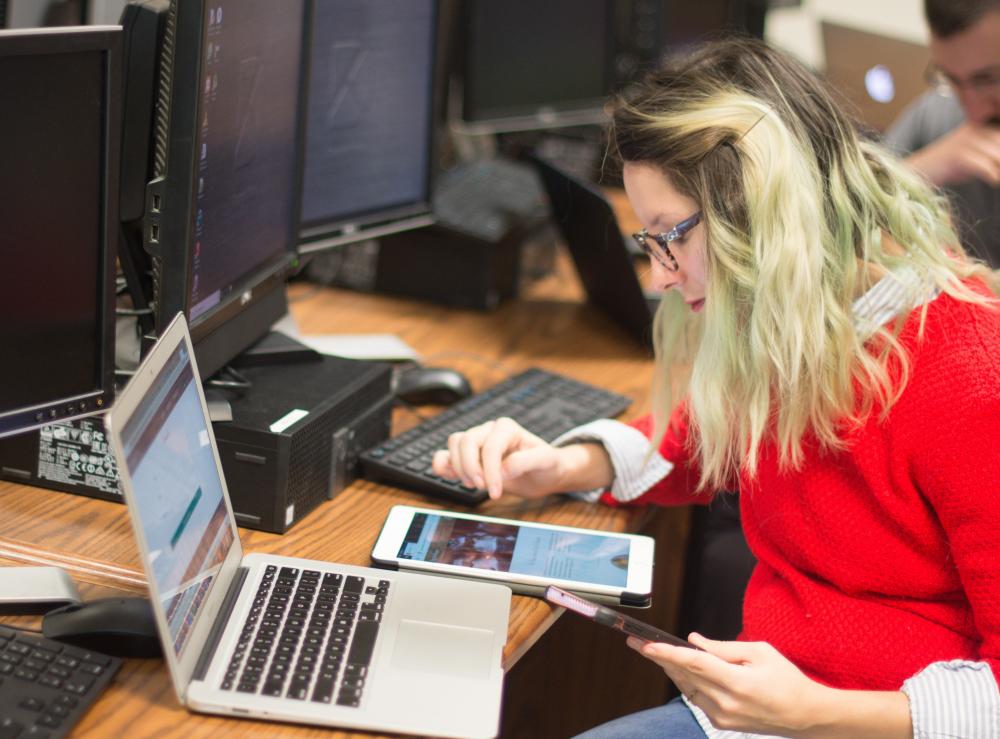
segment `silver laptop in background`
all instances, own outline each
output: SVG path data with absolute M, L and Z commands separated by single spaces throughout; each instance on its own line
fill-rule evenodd
M 178 314 L 105 417 L 143 563 L 166 660 L 180 702 L 194 711 L 358 729 L 455 737 L 494 737 L 498 731 L 503 674 L 500 661 L 507 634 L 511 590 L 503 586 L 279 556 L 243 553 L 202 392 L 186 322 Z
M 828 82 L 848 100 L 863 123 L 882 133 L 909 104 L 928 89 L 924 77 L 930 58 L 928 48 L 924 45 L 823 20 L 821 27 L 825 57 L 825 76 Z

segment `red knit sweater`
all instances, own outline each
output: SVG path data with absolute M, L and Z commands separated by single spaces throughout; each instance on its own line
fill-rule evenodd
M 905 680 L 933 662 L 956 659 L 987 661 L 1000 682 L 1000 313 L 958 301 L 943 294 L 929 304 L 923 340 L 917 339 L 918 312 L 907 318 L 901 337 L 913 360 L 910 381 L 884 423 L 876 415 L 849 436 L 847 451 L 821 454 L 815 444 L 806 444 L 805 462 L 798 471 L 779 472 L 775 446 L 764 448 L 756 479 L 740 479 L 742 521 L 748 544 L 758 560 L 745 595 L 743 640 L 767 641 L 810 676 L 833 687 L 897 691 Z M 634 503 L 689 504 L 697 475 L 686 453 L 684 417 L 677 413 L 678 425 L 661 444 L 660 453 L 677 467 Z M 634 425 L 649 436 L 651 424 L 647 417 Z

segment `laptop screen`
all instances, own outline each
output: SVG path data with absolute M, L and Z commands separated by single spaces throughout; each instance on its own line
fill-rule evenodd
M 133 515 L 139 521 L 148 550 L 149 576 L 155 579 L 176 655 L 180 657 L 187 645 L 196 616 L 234 540 L 208 424 L 187 345 L 181 341 L 167 361 L 121 430 L 122 448 L 132 482 L 134 501 Z

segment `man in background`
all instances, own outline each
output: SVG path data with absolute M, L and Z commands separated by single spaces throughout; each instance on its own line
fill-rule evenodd
M 924 0 L 925 15 L 931 31 L 931 65 L 927 75 L 932 88 L 907 109 L 886 133 L 885 143 L 907 158 L 908 163 L 931 182 L 944 188 L 951 196 L 964 245 L 995 268 L 1000 268 L 1000 0 Z

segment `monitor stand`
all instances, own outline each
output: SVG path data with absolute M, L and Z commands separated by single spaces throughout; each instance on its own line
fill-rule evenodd
M 238 368 L 256 366 L 305 362 L 317 362 L 321 360 L 321 355 L 315 350 L 280 331 L 272 330 L 259 341 L 250 347 L 231 362 L 231 366 Z

